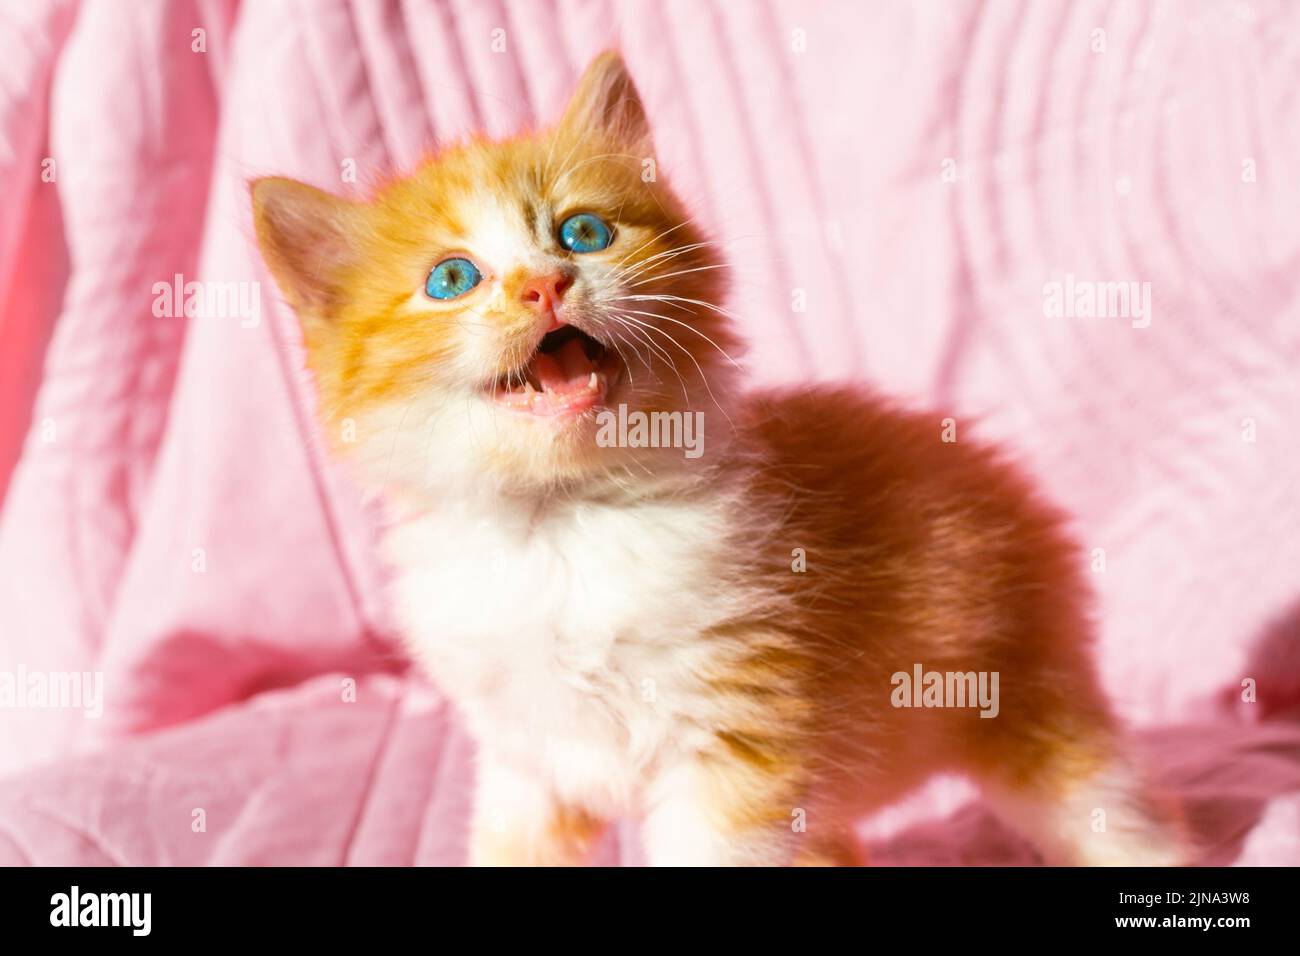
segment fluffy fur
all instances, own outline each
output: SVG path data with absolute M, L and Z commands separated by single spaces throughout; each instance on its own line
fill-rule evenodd
M 641 814 L 649 860 L 661 864 L 849 863 L 855 860 L 852 822 L 943 768 L 968 773 L 1053 862 L 1170 863 L 1182 857 L 1177 828 L 1135 773 L 1090 665 L 1085 582 L 1060 518 L 995 454 L 966 440 L 942 442 L 939 417 L 904 412 L 856 388 L 821 388 L 782 393 L 744 393 L 735 370 L 740 341 L 722 302 L 725 272 L 720 254 L 645 163 L 653 154 L 644 108 L 619 57 L 607 53 L 592 64 L 556 128 L 504 142 L 475 141 L 447 149 L 365 201 L 345 200 L 285 179 L 261 179 L 252 186 L 257 236 L 266 262 L 299 315 L 328 433 L 393 507 L 383 546 L 394 571 L 396 604 L 410 649 L 464 712 L 481 748 L 471 859 L 480 864 L 578 863 L 611 816 Z M 528 301 L 529 281 L 549 274 L 565 284 L 562 318 L 608 349 L 611 384 L 596 408 L 542 418 L 505 409 L 493 394 L 529 377 L 549 325 Z M 596 443 L 597 411 L 622 404 L 639 411 L 702 411 L 708 429 L 705 455 L 691 460 L 678 448 L 605 448 Z M 891 675 L 919 663 L 927 670 L 1000 672 L 1000 713 L 992 720 L 969 708 L 895 708 Z M 458 300 L 433 300 L 423 290 L 431 266 L 453 253 L 473 258 L 484 282 Z M 558 223 L 577 211 L 597 213 L 616 230 L 609 249 L 577 256 L 556 243 Z

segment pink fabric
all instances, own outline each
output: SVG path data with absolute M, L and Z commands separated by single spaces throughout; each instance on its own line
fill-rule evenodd
M 1111 692 L 1191 806 L 1210 861 L 1300 863 L 1300 663 L 1294 650 L 1300 621 L 1300 457 L 1293 424 L 1300 405 L 1300 123 L 1300 8 L 1276 3 L 780 3 L 421 0 L 262 4 L 221 0 L 12 2 L 0 7 L 0 672 L 103 671 L 106 701 L 100 721 L 69 710 L 0 710 L 0 858 L 41 862 L 458 862 L 470 749 L 426 690 L 411 684 L 386 619 L 367 503 L 314 437 L 295 329 L 251 245 L 246 180 L 276 172 L 342 192 L 412 165 L 429 146 L 479 128 L 499 135 L 554 118 L 586 60 L 611 44 L 623 49 L 655 124 L 661 169 L 730 252 L 756 380 L 861 377 L 912 400 L 959 410 L 962 425 L 1009 444 L 1076 518 L 1081 541 L 1106 553 L 1096 580 L 1102 668 Z M 941 783 L 866 827 L 881 862 L 1001 862 L 1025 857 L 953 783 Z M 1042 286 L 1065 277 L 1151 283 L 1152 324 L 1045 317 Z M 262 282 L 261 320 L 156 318 L 152 284 L 187 279 Z M 1242 679 L 1257 681 L 1258 703 L 1238 702 Z M 358 680 L 357 703 L 340 701 L 342 679 Z M 208 809 L 206 834 L 191 831 L 193 808 Z M 637 859 L 611 842 L 605 859 Z

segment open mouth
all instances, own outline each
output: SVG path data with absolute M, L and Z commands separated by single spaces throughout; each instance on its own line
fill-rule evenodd
M 502 376 L 489 387 L 494 401 L 511 410 L 540 417 L 551 417 L 577 415 L 602 403 L 618 371 L 618 359 L 599 341 L 572 325 L 564 325 L 543 336 L 536 351 L 523 368 Z

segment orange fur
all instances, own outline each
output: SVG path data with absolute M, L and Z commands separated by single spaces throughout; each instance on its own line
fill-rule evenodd
M 620 59 L 608 54 L 594 63 L 557 128 L 503 142 L 476 140 L 441 150 L 409 177 L 386 184 L 365 201 L 341 199 L 287 180 L 260 180 L 252 186 L 257 234 L 265 259 L 300 318 L 326 421 L 348 417 L 375 432 L 387 491 L 421 500 L 429 460 L 393 451 L 409 409 L 435 422 L 431 391 L 442 401 L 466 401 L 530 360 L 542 335 L 519 292 L 533 275 L 556 268 L 573 280 L 574 322 L 621 353 L 624 376 L 606 401 L 644 410 L 700 409 L 711 416 L 710 454 L 691 462 L 674 449 L 597 448 L 591 414 L 547 425 L 500 416 L 461 447 L 468 483 L 490 487 L 509 502 L 525 499 L 535 522 L 579 505 L 735 501 L 715 577 L 750 597 L 746 608 L 692 636 L 708 653 L 690 676 L 707 699 L 682 726 L 708 729 L 707 740 L 682 756 L 705 824 L 723 836 L 776 846 L 770 855 L 807 863 L 854 861 L 851 822 L 942 769 L 966 772 L 1043 818 L 1040 835 L 1066 858 L 1161 860 L 1176 838 L 1163 814 L 1145 800 L 1090 662 L 1087 588 L 1061 517 L 995 452 L 969 440 L 941 441 L 939 416 L 902 411 L 860 389 L 823 387 L 745 395 L 730 362 L 741 342 L 722 308 L 724 263 L 664 184 L 641 176 L 651 149 L 643 108 Z M 481 861 L 571 862 L 599 831 L 602 806 L 574 807 L 557 798 L 541 822 L 500 833 L 476 824 Z M 987 720 L 970 708 L 907 709 L 890 706 L 890 676 L 921 662 L 927 670 L 1001 673 L 1001 713 Z M 457 252 L 481 256 L 488 270 L 483 286 L 456 301 L 432 301 L 418 293 L 433 263 Z M 574 211 L 594 211 L 616 226 L 614 245 L 581 258 L 554 247 L 553 230 Z M 1086 827 L 1093 787 L 1098 800 L 1116 799 L 1134 850 L 1093 850 L 1073 834 Z M 513 245 L 537 246 L 513 261 L 478 250 L 507 228 Z M 656 300 L 598 299 L 599 283 L 670 298 Z M 450 494 L 459 471 L 446 470 L 432 494 Z M 806 814 L 807 836 L 790 838 L 792 814 Z M 628 308 L 640 309 L 640 325 L 613 318 Z M 806 552 L 806 572 L 791 570 L 796 547 Z
M 366 202 L 341 199 L 290 180 L 270 178 L 253 182 L 254 224 L 264 256 L 289 301 L 302 316 L 307 353 L 327 420 L 345 408 L 352 418 L 373 407 L 403 400 L 438 375 L 457 346 L 450 336 L 473 322 L 494 326 L 501 336 L 498 375 L 537 347 L 531 318 L 512 293 L 528 273 L 519 269 L 501 278 L 507 294 L 487 305 L 471 294 L 464 302 L 410 304 L 411 291 L 421 287 L 433 261 L 472 243 L 473 224 L 465 209 L 490 198 L 499 214 L 527 223 L 549 211 L 548 224 L 576 211 L 595 211 L 618 224 L 618 242 L 598 257 L 637 274 L 639 294 L 660 292 L 711 303 L 720 300 L 725 274 L 720 260 L 665 184 L 643 179 L 643 162 L 652 155 L 647 132 L 623 129 L 645 121 L 637 98 L 617 58 L 604 58 L 592 67 L 565 118 L 543 137 L 524 136 L 498 143 L 477 139 L 441 150 L 411 176 L 383 186 Z M 672 370 L 638 339 L 654 334 L 638 329 L 621 331 L 625 355 L 637 348 L 650 359 L 650 369 L 632 358 L 636 406 L 647 410 L 679 408 L 683 390 L 693 398 L 729 375 L 719 352 L 738 356 L 741 343 L 720 313 L 683 304 L 670 307 L 655 343 L 666 352 L 672 335 L 686 350 Z M 691 337 L 673 323 L 686 319 L 698 333 Z M 555 463 L 559 472 L 568 476 L 574 463 Z M 322 241 L 322 235 L 344 237 L 339 241 Z M 507 454 L 508 468 L 520 465 Z
M 478 821 L 475 828 L 476 837 L 472 862 L 480 866 L 529 865 L 540 866 L 578 866 L 584 863 L 594 844 L 604 830 L 604 823 L 584 810 L 557 804 L 549 809 L 534 829 L 506 829 L 493 820 Z

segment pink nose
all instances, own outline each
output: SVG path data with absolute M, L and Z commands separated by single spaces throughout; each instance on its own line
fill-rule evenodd
M 556 314 L 566 291 L 573 284 L 572 276 L 562 271 L 557 271 L 546 275 L 533 276 L 524 283 L 521 292 L 521 301 L 540 318 L 549 320 L 549 327 L 554 328 L 560 325 Z

